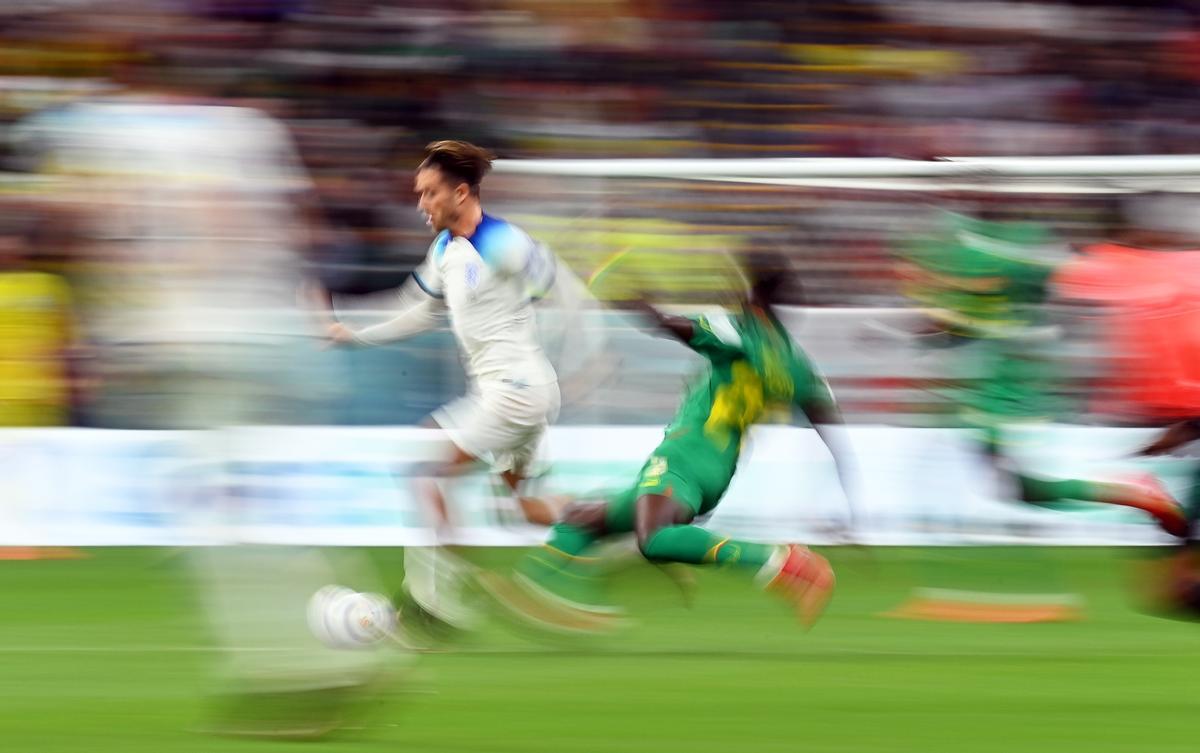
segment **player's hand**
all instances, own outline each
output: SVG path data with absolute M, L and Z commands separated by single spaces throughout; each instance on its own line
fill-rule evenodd
M 341 346 L 355 344 L 357 341 L 351 329 L 339 322 L 333 322 L 328 325 L 326 332 L 327 341 L 330 346 Z

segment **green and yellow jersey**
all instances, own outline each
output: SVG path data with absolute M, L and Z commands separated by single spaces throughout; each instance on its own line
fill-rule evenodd
M 1049 295 L 1053 275 L 1066 256 L 1065 249 L 1042 224 L 1023 221 L 987 221 L 947 212 L 938 231 L 907 244 L 902 253 L 910 272 L 905 293 L 950 333 L 974 342 L 958 351 L 970 366 L 971 377 L 946 391 L 966 424 L 992 431 L 1010 421 L 1046 418 L 1058 410 L 1052 389 L 1054 374 L 1043 307 Z
M 773 414 L 789 415 L 793 408 L 807 410 L 818 404 L 833 403 L 830 389 L 804 353 L 794 343 L 778 319 L 746 312 L 735 316 L 693 319 L 694 330 L 688 346 L 708 361 L 703 371 L 693 380 L 660 445 L 642 468 L 636 487 L 625 493 L 631 500 L 648 493 L 675 497 L 699 514 L 715 506 L 730 483 L 736 469 L 744 435 L 751 425 Z
M 725 318 L 693 318 L 694 333 L 687 346 L 708 360 L 707 368 L 695 378 L 666 432 L 667 438 L 688 434 L 700 436 L 714 449 L 724 452 L 737 448 L 746 429 L 770 412 L 788 411 L 794 406 L 804 408 L 815 400 L 832 400 L 828 388 L 805 354 L 796 347 L 781 323 L 774 318 L 747 313 Z
M 905 291 L 911 299 L 923 306 L 949 330 L 963 336 L 981 338 L 1008 337 L 1040 322 L 1041 305 L 1048 296 L 1050 278 L 1063 258 L 1063 250 L 1042 224 L 1022 221 L 986 221 L 947 212 L 938 231 L 907 244 L 901 252 L 913 271 Z

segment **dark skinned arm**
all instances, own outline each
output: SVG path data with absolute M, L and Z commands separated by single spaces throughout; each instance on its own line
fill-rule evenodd
M 1187 444 L 1200 438 L 1200 421 L 1194 419 L 1184 421 L 1171 425 L 1151 443 L 1137 450 L 1136 455 L 1158 455 L 1167 453 L 1182 445 Z
M 629 305 L 629 309 L 639 314 L 653 323 L 658 330 L 677 339 L 687 345 L 695 336 L 695 326 L 692 320 L 684 317 L 665 314 L 644 300 L 636 300 Z
M 827 401 L 813 401 L 802 408 L 817 433 L 829 450 L 835 464 L 835 468 L 844 492 L 848 509 L 848 531 L 854 531 L 857 527 L 858 515 L 852 486 L 853 472 L 853 457 L 844 439 L 836 429 L 844 425 L 840 412 L 834 403 Z

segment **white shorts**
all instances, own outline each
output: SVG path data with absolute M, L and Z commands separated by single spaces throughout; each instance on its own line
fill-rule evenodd
M 547 427 L 557 418 L 560 403 L 558 383 L 535 386 L 521 386 L 504 383 L 474 391 L 434 411 L 432 417 L 460 449 L 489 464 L 495 472 L 524 471 L 534 456 Z

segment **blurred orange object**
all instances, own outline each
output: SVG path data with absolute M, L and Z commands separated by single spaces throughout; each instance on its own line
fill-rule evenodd
M 77 549 L 65 547 L 8 546 L 10 547 L 0 547 L 0 560 L 17 561 L 61 559 L 78 559 L 87 558 L 87 554 Z
M 921 621 L 1018 624 L 1077 621 L 1084 617 L 1079 607 L 1069 604 L 1015 604 L 1011 603 L 997 604 L 947 600 L 934 600 L 915 598 L 897 608 L 882 615 L 886 617 Z
M 1055 286 L 1065 298 L 1103 306 L 1103 339 L 1118 360 L 1101 379 L 1101 394 L 1120 403 L 1121 411 L 1139 418 L 1159 420 L 1200 415 L 1200 251 L 1154 251 L 1113 244 L 1088 246 L 1081 257 L 1063 266 L 1055 276 Z

